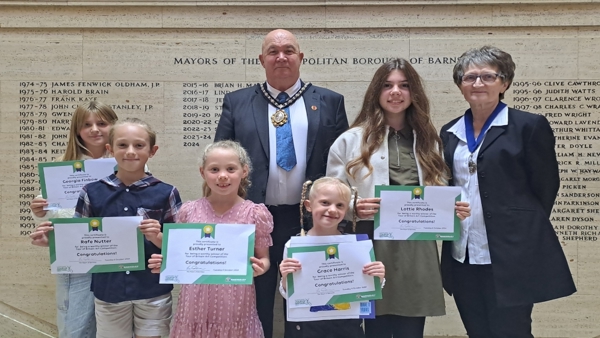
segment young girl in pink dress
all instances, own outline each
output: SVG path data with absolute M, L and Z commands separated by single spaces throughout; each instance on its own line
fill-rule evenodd
M 204 180 L 203 192 L 205 197 L 195 201 L 185 202 L 177 215 L 179 223 L 197 223 L 256 224 L 256 230 L 254 256 L 250 258 L 255 276 L 263 275 L 270 267 L 268 250 L 272 243 L 270 235 L 273 228 L 272 216 L 264 205 L 245 200 L 246 190 L 250 184 L 249 175 L 251 168 L 250 159 L 246 152 L 236 141 L 220 141 L 207 146 L 203 155 L 200 172 Z M 263 338 L 263 330 L 257 314 L 254 285 L 182 285 L 175 317 L 170 338 L 228 338 L 232 337 L 255 338 Z M 162 255 L 155 254 L 148 262 L 153 272 L 158 273 L 162 262 Z

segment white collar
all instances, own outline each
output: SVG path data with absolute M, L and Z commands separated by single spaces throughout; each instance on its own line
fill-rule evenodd
M 465 129 L 464 114 L 454 125 L 447 130 L 449 132 L 455 134 L 457 138 L 464 142 L 467 142 L 466 137 L 466 131 Z M 490 127 L 495 126 L 504 126 L 508 125 L 508 106 L 503 109 L 498 114 L 494 119 L 490 125 Z
M 298 79 L 294 85 L 286 90 L 284 91 L 290 96 L 288 97 L 292 97 L 301 87 L 301 81 L 298 77 Z M 273 98 L 275 98 L 282 92 L 272 87 L 267 81 L 267 89 L 270 94 L 271 94 Z

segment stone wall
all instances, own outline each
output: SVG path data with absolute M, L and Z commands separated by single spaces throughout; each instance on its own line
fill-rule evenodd
M 262 37 L 272 28 L 287 28 L 297 35 L 306 58 L 301 70 L 303 80 L 344 93 L 350 121 L 356 116 L 367 86 L 377 66 L 390 58 L 407 57 L 425 80 L 436 128 L 460 114 L 468 107 L 452 80 L 452 65 L 466 49 L 492 43 L 512 54 L 517 66 L 516 78 L 505 100 L 509 105 L 546 115 L 554 128 L 563 181 L 552 218 L 579 290 L 575 296 L 538 305 L 534 309 L 534 333 L 536 337 L 590 337 L 600 335 L 600 309 L 598 241 L 600 213 L 600 68 L 597 61 L 600 50 L 600 1 L 527 0 L 518 2 L 461 0 L 435 1 L 162 1 L 158 2 L 136 1 L 0 1 L 0 146 L 3 155 L 0 161 L 0 256 L 5 260 L 0 287 L 0 337 L 54 337 L 54 281 L 49 272 L 48 251 L 29 245 L 28 234 L 35 226 L 28 213 L 28 202 L 38 193 L 37 162 L 50 161 L 64 150 L 70 115 L 79 102 L 96 99 L 113 106 L 119 116 L 145 118 L 158 132 L 159 154 L 148 163 L 156 176 L 178 187 L 184 200 L 199 198 L 201 183 L 196 162 L 201 147 L 212 139 L 220 114 L 223 94 L 264 80 L 264 72 L 258 61 Z M 432 336 L 464 336 L 464 331 L 452 299 L 447 297 L 447 316 L 427 320 L 426 334 Z

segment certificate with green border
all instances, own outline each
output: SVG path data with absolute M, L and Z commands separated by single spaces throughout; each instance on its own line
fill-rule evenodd
M 229 285 L 242 284 L 248 285 L 253 283 L 253 272 L 250 257 L 254 256 L 255 234 L 255 224 L 222 224 L 180 223 L 168 223 L 163 225 L 163 242 L 162 251 L 163 259 L 160 276 L 160 283 L 171 284 L 225 284 Z
M 123 217 L 61 218 L 50 219 L 53 224 L 54 230 L 49 232 L 51 273 L 56 274 L 87 273 L 95 273 L 144 270 L 146 266 L 143 234 L 138 227 L 143 218 L 139 216 Z
M 456 216 L 455 203 L 461 199 L 461 188 L 452 186 L 410 186 L 387 185 L 383 186 L 375 186 L 375 197 L 381 198 L 379 211 L 374 217 L 374 240 L 443 240 L 450 241 L 457 240 L 460 235 L 460 219 Z
M 375 261 L 372 240 L 312 246 L 292 247 L 287 249 L 287 257 L 298 259 L 303 268 L 292 274 L 288 274 L 287 281 L 288 307 L 293 308 L 335 304 L 373 300 L 382 298 L 380 281 L 378 277 L 374 277 L 363 274 L 362 270 L 365 264 Z
M 115 170 L 116 162 L 115 158 L 102 158 L 100 159 L 94 159 L 71 161 L 58 162 L 38 163 L 38 170 L 42 196 L 47 199 L 48 205 L 44 210 L 51 210 L 67 208 L 75 208 L 80 193 L 82 189 L 86 184 L 97 181 L 112 174 Z

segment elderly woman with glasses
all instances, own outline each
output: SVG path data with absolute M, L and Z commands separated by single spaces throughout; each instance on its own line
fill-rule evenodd
M 576 289 L 565 256 L 549 218 L 559 187 L 559 170 L 554 148 L 555 142 L 552 129 L 544 116 L 508 108 L 502 100 L 514 77 L 515 64 L 509 54 L 495 47 L 485 46 L 464 52 L 454 67 L 453 78 L 470 107 L 464 114 L 445 125 L 441 131 L 445 160 L 451 171 L 451 185 L 462 187 L 462 200 L 470 203 L 472 210 L 471 216 L 462 221 L 460 239 L 454 242 L 444 242 L 442 252 L 442 274 L 444 287 L 454 298 L 464 325 L 470 338 L 511 337 L 531 337 L 531 317 L 533 304 L 571 295 Z

